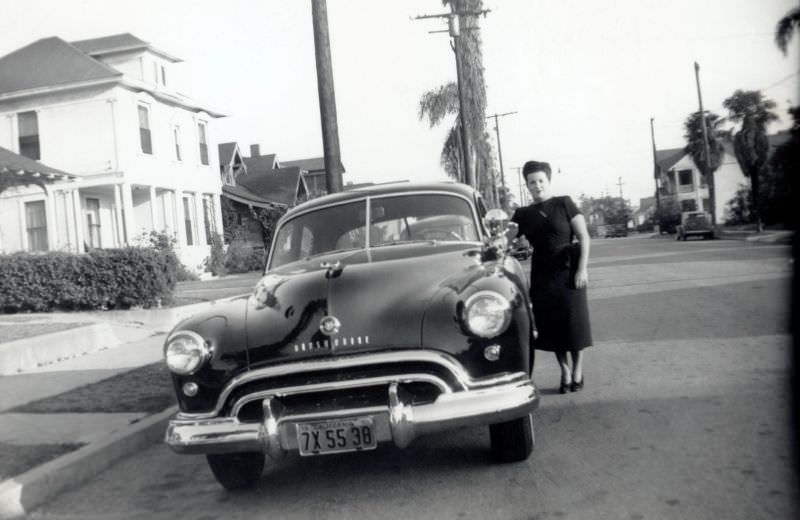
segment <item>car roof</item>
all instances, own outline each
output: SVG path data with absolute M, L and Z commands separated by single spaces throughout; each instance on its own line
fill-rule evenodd
M 444 192 L 467 197 L 471 199 L 475 194 L 475 190 L 466 184 L 452 182 L 431 182 L 425 183 L 413 182 L 403 182 L 369 185 L 319 197 L 303 203 L 291 209 L 286 215 L 286 218 L 296 213 L 305 212 L 320 207 L 362 199 L 368 196 L 400 195 L 404 193 L 424 191 Z

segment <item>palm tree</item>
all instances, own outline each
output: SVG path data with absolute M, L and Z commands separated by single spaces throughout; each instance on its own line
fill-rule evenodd
M 486 126 L 486 98 L 480 36 L 474 16 L 462 16 L 460 38 L 458 47 L 462 63 L 462 90 L 464 97 L 463 114 L 470 145 L 469 155 L 475 172 L 476 186 L 483 194 L 487 200 L 493 201 L 495 182 L 492 166 L 493 162 L 492 151 Z M 448 115 L 457 115 L 445 141 L 441 155 L 441 164 L 449 176 L 462 181 L 466 180 L 461 157 L 461 119 L 457 83 L 451 82 L 424 93 L 420 101 L 418 115 L 421 120 L 427 118 L 430 125 L 435 126 L 442 122 Z M 484 7 L 482 0 L 443 0 L 443 5 L 451 5 L 455 11 L 478 12 Z
M 449 115 L 459 114 L 459 103 L 456 83 L 450 82 L 444 85 L 424 93 L 419 103 L 418 116 L 420 120 L 427 118 L 430 127 L 436 126 L 440 123 Z M 450 177 L 461 182 L 465 182 L 465 177 L 462 173 L 461 156 L 461 128 L 460 117 L 456 117 L 445 141 L 441 154 L 441 166 Z
M 684 136 L 687 142 L 684 151 L 690 155 L 695 165 L 700 171 L 709 186 L 709 197 L 712 225 L 716 225 L 716 208 L 715 193 L 714 172 L 720 167 L 724 153 L 724 149 L 722 143 L 725 133 L 720 127 L 724 120 L 714 113 L 705 110 L 704 116 L 708 138 L 709 159 L 706 159 L 705 145 L 702 125 L 703 115 L 698 110 L 689 116 L 684 123 L 685 132 Z
M 775 33 L 775 40 L 776 44 L 785 55 L 787 54 L 788 44 L 795 30 L 800 31 L 800 6 L 792 9 L 777 23 Z
M 729 120 L 735 123 L 741 123 L 739 130 L 733 136 L 734 151 L 738 162 L 743 172 L 750 180 L 753 206 L 752 213 L 759 233 L 763 230 L 759 206 L 760 202 L 759 191 L 760 179 L 766 172 L 769 147 L 766 128 L 769 123 L 779 118 L 773 111 L 776 106 L 774 101 L 763 98 L 760 91 L 748 91 L 736 90 L 732 96 L 723 101 L 723 105 L 729 112 Z

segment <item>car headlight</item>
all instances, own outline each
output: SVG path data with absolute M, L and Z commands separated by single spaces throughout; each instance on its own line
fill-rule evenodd
M 479 291 L 467 299 L 464 312 L 466 325 L 471 332 L 480 337 L 488 338 L 497 336 L 506 330 L 510 322 L 511 316 L 511 304 L 506 298 L 494 291 Z
M 212 349 L 200 335 L 191 331 L 178 331 L 168 339 L 165 351 L 165 358 L 168 368 L 173 372 L 180 375 L 186 375 L 194 373 L 197 369 L 211 357 Z

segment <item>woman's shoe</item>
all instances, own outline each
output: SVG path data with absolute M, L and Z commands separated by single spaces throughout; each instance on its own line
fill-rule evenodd
M 575 382 L 573 379 L 573 382 L 569 385 L 572 392 L 576 392 L 581 390 L 584 386 L 585 378 L 586 377 L 582 378 L 580 382 Z
M 559 388 L 559 393 L 561 394 L 565 394 L 571 389 L 572 385 L 571 383 L 567 383 L 562 381 Z

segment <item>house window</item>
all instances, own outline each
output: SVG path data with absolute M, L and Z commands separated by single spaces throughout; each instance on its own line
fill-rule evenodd
M 173 127 L 173 131 L 175 147 L 176 158 L 178 161 L 182 161 L 182 158 L 180 142 L 180 127 L 177 125 Z
M 163 86 L 166 86 L 167 82 L 166 81 L 166 73 L 165 68 L 162 64 L 161 69 L 161 81 Z
M 183 197 L 184 219 L 185 226 L 186 242 L 188 246 L 192 246 L 194 242 L 193 235 L 193 222 L 190 197 Z
M 37 114 L 33 111 L 18 113 L 19 147 L 20 155 L 36 160 L 40 160 L 40 150 L 38 124 Z
M 33 251 L 48 251 L 47 227 L 46 218 L 45 201 L 25 202 L 25 221 L 27 234 L 28 250 Z
M 146 106 L 138 105 L 139 126 L 140 140 L 141 152 L 152 155 L 152 147 L 150 126 L 149 119 L 149 111 Z
M 101 227 L 100 222 L 100 201 L 96 198 L 86 198 L 85 203 L 86 227 L 86 235 L 88 246 L 91 248 L 97 248 L 101 247 L 100 236 L 100 231 Z
M 686 199 L 680 201 L 681 209 L 682 212 L 697 211 L 697 201 L 694 199 Z
M 694 191 L 693 173 L 692 170 L 679 170 L 678 174 L 679 192 L 683 192 L 682 193 Z
M 213 207 L 212 200 L 208 197 L 203 197 L 203 205 L 204 225 L 206 237 L 206 244 L 211 246 L 212 240 L 212 234 L 214 231 L 213 225 L 214 219 Z
M 198 133 L 199 147 L 201 163 L 204 165 L 209 165 L 208 154 L 207 134 L 206 123 L 202 122 L 198 122 Z

